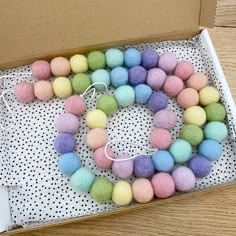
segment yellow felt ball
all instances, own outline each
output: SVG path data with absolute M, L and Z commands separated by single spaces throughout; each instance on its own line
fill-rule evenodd
M 200 90 L 199 94 L 200 104 L 204 106 L 206 106 L 212 103 L 214 103 L 218 102 L 220 97 L 219 94 L 218 90 L 216 88 L 209 86 L 206 87 Z
M 70 58 L 70 62 L 71 68 L 74 73 L 82 73 L 87 72 L 88 68 L 88 64 L 87 59 L 84 55 L 77 54 L 75 55 Z
M 96 110 L 89 111 L 86 116 L 86 122 L 89 128 L 105 128 L 105 127 L 107 123 L 107 118 L 106 114 L 102 111 L 98 109 L 94 109 Z
M 121 180 L 117 182 L 113 187 L 112 199 L 115 204 L 119 206 L 123 206 L 127 205 L 131 203 L 133 197 L 132 196 L 132 191 L 131 186 L 127 181 Z
M 72 88 L 71 83 L 69 79 L 65 77 L 57 77 L 53 82 L 53 90 L 56 96 L 62 98 L 69 97 L 72 93 Z
M 194 106 L 187 108 L 184 112 L 184 122 L 188 124 L 193 124 L 198 126 L 202 126 L 206 121 L 206 116 L 205 112 L 203 108 L 199 106 Z

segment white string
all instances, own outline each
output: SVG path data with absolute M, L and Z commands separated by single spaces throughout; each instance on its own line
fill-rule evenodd
M 101 82 L 96 82 L 92 84 L 84 91 L 84 93 L 80 96 L 83 97 L 88 94 L 92 92 L 93 92 L 91 98 L 92 100 L 94 98 L 96 91 L 96 89 L 94 88 L 91 89 L 92 86 L 93 88 L 93 86 L 98 84 L 103 85 L 104 85 L 106 91 L 104 92 L 108 93 L 108 88 L 106 84 Z
M 152 149 L 141 145 L 137 143 L 126 141 L 128 140 L 118 139 L 116 140 L 112 140 L 107 143 L 104 149 L 105 156 L 110 160 L 115 161 L 124 161 L 134 159 L 137 157 L 141 155 L 149 156 L 153 155 L 157 150 L 158 152 L 158 149 Z M 113 158 L 112 157 L 108 155 L 107 151 L 107 147 L 112 143 L 116 143 L 119 142 L 123 142 L 128 143 L 134 146 L 137 146 L 143 149 L 147 149 L 146 150 L 152 153 L 146 154 L 148 153 L 142 153 L 126 158 L 119 159 Z
M 14 75 L 9 74 L 11 75 L 4 75 L 0 76 L 0 78 L 3 78 L 4 80 L 3 81 L 3 85 L 1 82 L 1 88 L 4 89 L 5 89 L 6 85 L 6 80 L 5 79 L 8 78 L 14 78 L 18 76 L 23 76 L 27 75 L 28 76 L 32 76 L 32 73 L 31 72 L 25 73 L 21 72 L 23 73 L 14 73 Z

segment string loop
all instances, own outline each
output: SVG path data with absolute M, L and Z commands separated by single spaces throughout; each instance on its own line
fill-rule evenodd
M 91 88 L 95 85 L 102 85 L 104 86 L 106 91 L 104 92 L 107 93 L 108 93 L 108 88 L 106 84 L 101 82 L 96 82 L 92 84 L 84 91 L 84 93 L 80 96 L 83 97 L 88 94 L 92 92 L 91 100 L 92 99 L 93 99 L 95 95 L 96 91 L 96 90 L 95 88 Z

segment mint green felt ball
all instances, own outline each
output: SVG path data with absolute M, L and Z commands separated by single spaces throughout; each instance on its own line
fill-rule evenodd
M 107 87 L 110 85 L 110 75 L 107 70 L 103 69 L 99 69 L 99 70 L 94 71 L 91 76 L 92 81 L 93 85 L 95 83 L 103 83 L 103 84 L 95 84 L 94 86 L 97 90 L 101 91 L 106 89 L 107 88 L 103 85 L 104 83 Z
M 204 135 L 206 139 L 211 139 L 220 142 L 224 140 L 227 136 L 228 134 L 228 130 L 225 124 L 221 122 L 215 121 L 211 122 L 210 122 L 205 126 L 204 131 Z
M 87 58 L 88 62 L 88 65 L 90 69 L 94 71 L 100 69 L 104 69 L 106 65 L 106 61 L 104 53 L 100 51 L 93 51 L 89 53 Z
M 192 152 L 192 148 L 190 144 L 186 141 L 182 139 L 176 139 L 171 145 L 169 149 L 169 151 L 172 155 L 173 156 L 176 163 L 183 163 L 187 161 L 191 158 Z
M 219 103 L 212 103 L 208 105 L 204 108 L 206 115 L 206 117 L 208 121 L 223 121 L 225 119 L 226 115 L 226 111 L 223 105 Z
M 103 177 L 98 177 L 100 178 L 96 178 L 92 185 L 91 190 L 90 188 L 90 193 L 92 197 L 93 198 L 98 202 L 105 202 L 111 199 L 111 198 L 113 187 L 112 183 L 108 179 Z
M 123 52 L 118 49 L 112 48 L 110 49 L 109 49 L 105 52 L 106 62 L 108 67 L 110 68 L 114 68 L 120 66 L 122 66 L 124 61 L 124 56 Z
M 195 146 L 199 144 L 203 139 L 203 133 L 202 129 L 195 125 L 189 124 L 185 124 L 180 133 L 180 138 L 184 139 L 185 140 L 191 144 L 191 145 Z
M 117 111 L 118 107 L 117 101 L 116 100 L 114 96 L 110 95 L 102 95 L 102 97 L 101 95 L 97 101 L 97 109 L 100 109 L 101 110 L 108 116 L 112 114 Z
M 123 85 L 125 86 L 121 86 L 116 89 L 114 95 L 118 104 L 122 107 L 124 107 L 129 106 L 133 104 L 135 100 L 135 93 L 134 88 L 128 85 Z
M 89 192 L 90 189 L 92 185 L 95 178 L 95 175 L 89 168 L 85 167 L 81 167 L 71 176 L 70 180 L 71 186 L 72 186 L 74 190 L 81 192 Z
M 79 73 L 77 74 L 73 77 L 73 78 L 71 82 L 72 82 L 72 87 L 74 92 L 78 94 L 82 94 L 91 84 L 91 80 L 89 75 L 83 73 Z

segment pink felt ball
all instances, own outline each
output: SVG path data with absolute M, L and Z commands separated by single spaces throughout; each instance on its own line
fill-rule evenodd
M 169 197 L 173 195 L 175 191 L 175 184 L 173 178 L 167 173 L 160 172 L 160 173 L 155 174 L 152 178 L 151 182 L 154 192 L 155 196 L 159 198 L 165 198 Z
M 170 146 L 172 138 L 170 132 L 168 130 L 161 128 L 156 128 L 151 134 L 149 140 L 152 146 L 159 149 L 166 149 Z
M 92 149 L 96 149 L 106 145 L 108 138 L 106 130 L 101 128 L 94 128 L 87 133 L 86 138 L 86 143 L 88 147 Z
M 197 91 L 195 89 L 191 88 L 185 88 L 178 94 L 177 98 L 177 102 L 181 107 L 185 109 L 189 107 L 198 105 L 199 101 L 199 95 Z
M 183 80 L 187 80 L 194 72 L 194 68 L 192 63 L 188 61 L 182 61 L 178 63 L 175 69 L 174 74 L 175 75 L 182 79 Z
M 139 203 L 145 203 L 150 202 L 153 198 L 154 194 L 153 189 L 151 183 L 148 179 L 142 178 L 138 178 L 140 179 L 137 179 L 133 182 L 132 187 L 133 198 Z
M 59 76 L 66 76 L 70 74 L 71 70 L 70 63 L 68 59 L 64 57 L 56 57 L 50 62 L 51 72 L 54 74 L 52 75 Z
M 169 130 L 175 127 L 177 119 L 176 113 L 172 111 L 167 109 L 162 109 L 164 110 L 161 110 L 154 115 L 154 119 L 153 122 L 155 127 L 160 128 L 166 129 Z
M 187 167 L 183 166 L 179 166 L 172 172 L 172 176 L 174 180 L 175 184 L 177 190 L 181 192 L 185 192 L 189 191 L 194 188 L 195 184 L 195 177 L 192 171 Z
M 79 116 L 83 114 L 85 112 L 86 108 L 86 104 L 84 99 L 79 95 L 72 95 L 74 96 L 70 96 L 65 102 L 65 110 L 69 113 L 71 113 L 77 116 Z
M 163 88 L 162 87 L 167 77 L 166 73 L 161 69 L 157 68 L 153 68 L 148 71 L 147 80 L 146 82 L 149 86 L 150 87 L 155 90 L 159 90 Z
M 48 81 L 44 81 L 42 79 L 41 81 L 37 81 L 34 86 L 34 91 L 35 95 L 39 100 L 46 101 L 51 99 L 54 95 L 52 84 Z
M 51 74 L 51 70 L 49 62 L 44 60 L 39 60 L 35 61 L 32 65 L 32 75 L 38 79 L 39 80 L 46 80 L 50 78 Z
M 93 159 L 94 161 L 97 166 L 98 167 L 105 170 L 106 169 L 110 168 L 113 162 L 113 161 L 107 158 L 105 154 L 105 146 L 103 146 L 99 148 L 94 152 Z M 111 148 L 107 147 L 106 150 L 108 155 L 113 158 L 115 157 L 115 155 Z
M 175 76 L 169 76 L 166 80 L 164 84 L 164 87 L 163 88 L 165 92 L 168 96 L 173 97 L 177 96 L 184 87 L 184 83 L 183 82 L 179 77 Z
M 162 53 L 159 59 L 158 66 L 161 69 L 167 73 L 167 74 L 173 72 L 175 69 L 177 65 L 177 58 L 174 53 L 168 52 L 164 52 L 166 53 Z
M 28 103 L 32 102 L 35 98 L 34 91 L 34 87 L 32 83 L 24 81 L 17 83 L 15 86 L 14 92 L 17 99 L 18 100 L 23 103 Z
M 208 85 L 208 79 L 203 73 L 197 72 L 193 74 L 187 81 L 187 87 L 195 89 L 197 91 L 199 91 Z

